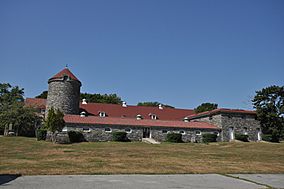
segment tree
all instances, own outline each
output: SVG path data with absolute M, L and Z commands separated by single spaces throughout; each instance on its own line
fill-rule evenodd
M 218 104 L 210 103 L 203 103 L 194 109 L 195 113 L 199 113 L 207 111 L 210 111 L 218 108 Z
M 121 97 L 120 97 L 115 94 L 103 94 L 105 95 L 99 94 L 93 94 L 85 93 L 81 93 L 80 98 L 82 99 L 80 100 L 85 99 L 86 99 L 87 102 L 94 103 L 99 103 L 116 104 L 122 104 L 122 102 Z
M 160 103 L 158 102 L 140 102 L 136 105 L 139 106 L 146 106 L 153 107 L 157 107 L 161 104 L 162 106 L 170 108 L 174 108 L 174 107 L 169 105 Z
M 61 111 L 57 110 L 55 111 L 53 107 L 52 107 L 48 110 L 48 113 L 47 117 L 45 121 L 45 125 L 44 128 L 53 133 L 55 133 L 57 131 L 61 131 L 65 125 L 64 116 L 64 115 Z
M 284 86 L 278 86 L 274 85 L 269 87 L 268 87 L 256 92 L 256 94 L 253 100 L 252 100 L 254 108 L 256 109 L 257 117 L 261 124 L 263 134 L 272 134 L 272 140 L 276 142 L 278 142 L 283 134 L 284 128 Z
M 34 98 L 38 98 L 47 99 L 48 91 L 44 91 L 39 95 Z
M 81 93 L 80 95 L 80 99 L 86 99 L 87 102 L 94 103 L 100 103 L 117 104 L 122 104 L 122 102 L 121 97 L 120 97 L 116 94 L 95 94 L 85 93 Z M 44 91 L 39 95 L 34 98 L 40 98 L 47 99 L 48 91 Z
M 35 110 L 24 106 L 23 99 L 24 89 L 22 89 L 17 86 L 13 87 L 8 83 L 0 83 L 0 129 L 2 134 L 5 128 L 8 130 L 7 126 L 12 125 L 15 135 L 30 136 L 34 136 L 35 134 L 35 128 L 36 124 L 40 122 L 40 118 L 35 114 Z

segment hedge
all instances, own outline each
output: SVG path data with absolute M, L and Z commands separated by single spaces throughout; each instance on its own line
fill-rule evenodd
M 36 137 L 38 141 L 42 140 L 46 140 L 47 130 L 42 129 L 38 129 L 37 131 L 36 129 Z
M 207 133 L 203 134 L 202 135 L 202 141 L 205 143 L 213 142 L 217 142 L 217 134 Z
M 249 142 L 248 137 L 248 135 L 242 134 L 236 134 L 235 137 L 235 139 L 241 141 L 245 142 Z
M 178 133 L 168 133 L 166 139 L 167 142 L 180 143 L 184 142 L 182 140 L 182 134 Z
M 69 139 L 71 143 L 81 142 L 85 141 L 84 135 L 80 132 L 78 131 L 68 131 L 68 133 Z
M 127 138 L 127 133 L 125 132 L 119 131 L 121 132 L 114 132 L 112 133 L 112 137 L 113 141 L 126 142 L 130 140 Z

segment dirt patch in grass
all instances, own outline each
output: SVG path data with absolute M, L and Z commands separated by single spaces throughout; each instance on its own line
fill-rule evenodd
M 284 143 L 277 144 L 269 143 L 223 143 L 197 144 L 188 143 L 180 144 L 163 143 L 160 145 L 153 145 L 137 142 L 130 143 L 108 142 L 81 143 L 66 145 L 62 145 L 41 141 L 37 141 L 33 138 L 15 137 L 0 137 L 0 148 L 1 152 L 0 161 L 0 174 L 20 174 L 27 175 L 50 174 L 124 174 L 128 173 L 153 174 L 197 173 L 284 173 Z

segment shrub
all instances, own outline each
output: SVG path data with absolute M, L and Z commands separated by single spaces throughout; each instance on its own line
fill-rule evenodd
M 235 139 L 241 141 L 245 142 L 249 142 L 248 137 L 248 135 L 242 134 L 236 134 L 235 137 Z
M 207 133 L 203 134 L 202 135 L 202 141 L 205 143 L 213 142 L 217 142 L 217 134 Z
M 277 135 L 273 134 L 264 134 L 263 133 L 262 138 L 263 141 L 274 142 L 278 143 L 279 141 L 279 139 Z
M 77 131 L 68 131 L 68 133 L 69 139 L 71 143 L 81 142 L 85 141 L 84 137 L 82 133 Z
M 127 134 L 128 133 L 124 132 L 120 131 L 122 132 L 114 132 L 112 133 L 112 137 L 113 141 L 126 142 L 130 140 L 127 138 Z
M 182 143 L 183 142 L 182 139 L 182 134 L 178 133 L 168 133 L 166 139 L 167 142 Z
M 38 129 L 37 131 L 36 129 L 36 137 L 38 141 L 42 140 L 46 140 L 47 130 L 42 129 Z

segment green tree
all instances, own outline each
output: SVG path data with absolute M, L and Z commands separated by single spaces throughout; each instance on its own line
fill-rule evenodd
M 122 102 L 121 97 L 120 97 L 116 94 L 95 94 L 85 93 L 81 93 L 80 96 L 80 100 L 85 99 L 90 103 L 99 103 L 116 104 L 122 104 Z M 48 91 L 44 91 L 39 95 L 34 98 L 40 98 L 47 99 Z
M 164 107 L 173 108 L 175 107 L 165 104 L 164 104 L 157 102 L 140 102 L 136 105 L 139 106 L 145 106 L 154 107 L 158 107 L 160 104 Z
M 64 115 L 61 111 L 57 110 L 53 110 L 55 109 L 52 107 L 48 110 L 48 114 L 47 117 L 45 121 L 45 125 L 44 128 L 53 133 L 55 133 L 57 131 L 61 131 L 65 125 L 64 116 Z
M 202 103 L 202 104 L 195 108 L 194 111 L 195 113 L 199 113 L 207 111 L 210 111 L 218 108 L 218 104 L 210 103 Z
M 260 122 L 261 123 L 262 131 L 264 134 L 272 134 L 272 140 L 276 142 L 278 142 L 283 134 L 284 128 L 284 86 L 278 86 L 275 85 L 268 87 L 256 92 L 256 94 L 253 100 L 252 100 L 254 108 L 256 109 L 257 114 L 257 118 Z
M 95 103 L 99 103 L 116 104 L 122 104 L 122 102 L 121 97 L 120 97 L 115 94 L 103 94 L 105 95 L 99 94 L 93 94 L 85 93 L 81 93 L 80 98 L 82 99 L 80 100 L 85 99 L 88 101 L 86 102 Z
M 48 91 L 44 91 L 39 95 L 34 98 L 38 98 L 47 99 Z
M 24 90 L 18 87 L 19 86 L 12 87 L 10 84 L 6 83 L 0 83 L 0 132 L 3 133 L 5 128 L 8 129 L 7 127 L 11 124 L 16 135 L 29 136 L 34 136 L 35 132 L 35 126 L 40 122 L 40 118 L 35 114 L 35 110 L 31 108 L 25 107 L 23 102 L 24 98 L 23 99 Z

